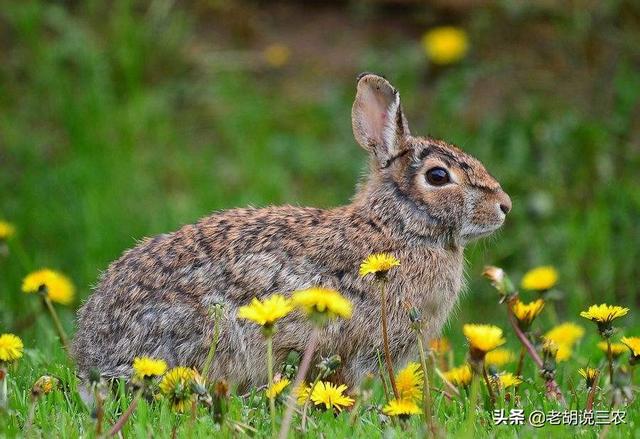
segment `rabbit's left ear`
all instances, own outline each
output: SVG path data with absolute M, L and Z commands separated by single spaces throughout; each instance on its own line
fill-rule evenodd
M 355 138 L 360 145 L 375 156 L 381 166 L 385 166 L 386 162 L 399 152 L 400 144 L 403 137 L 409 135 L 408 125 L 402 111 L 399 93 L 387 80 L 374 74 L 364 74 L 359 77 L 356 97 L 352 109 L 352 127 Z

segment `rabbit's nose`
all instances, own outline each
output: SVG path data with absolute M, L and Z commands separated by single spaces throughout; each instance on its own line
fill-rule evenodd
M 500 191 L 499 195 L 498 196 L 498 202 L 500 210 L 505 214 L 505 215 L 509 213 L 512 207 L 512 203 L 510 197 L 504 191 Z

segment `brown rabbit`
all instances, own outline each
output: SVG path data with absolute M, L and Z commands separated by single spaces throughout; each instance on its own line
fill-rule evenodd
M 237 309 L 255 297 L 263 298 L 277 292 L 285 294 L 314 285 L 337 289 L 355 305 L 352 319 L 335 321 L 325 329 L 317 350 L 318 355 L 339 354 L 343 361 L 338 379 L 355 386 L 364 375 L 377 369 L 377 352 L 381 350 L 380 294 L 372 280 L 359 278 L 359 263 L 370 254 L 387 251 L 401 260 L 401 265 L 389 274 L 388 307 L 390 351 L 399 366 L 413 353 L 407 304 L 421 309 L 427 337 L 437 337 L 456 301 L 463 284 L 463 248 L 468 241 L 491 234 L 501 226 L 512 205 L 509 197 L 479 161 L 443 141 L 410 135 L 398 93 L 388 81 L 371 73 L 359 76 L 352 112 L 353 131 L 357 141 L 370 155 L 370 173 L 349 205 L 327 210 L 289 206 L 236 209 L 214 214 L 174 232 L 146 239 L 110 265 L 90 299 L 80 309 L 73 351 L 82 377 L 95 367 L 106 377 L 128 377 L 134 357 L 144 355 L 165 359 L 170 366 L 183 365 L 201 369 L 214 335 L 210 307 L 221 303 L 224 308 L 216 356 L 209 375 L 213 378 L 223 377 L 243 387 L 266 383 L 264 340 L 257 325 L 237 318 Z M 300 313 L 293 313 L 279 323 L 274 340 L 275 364 L 281 363 L 290 350 L 303 351 L 310 336 L 310 325 Z

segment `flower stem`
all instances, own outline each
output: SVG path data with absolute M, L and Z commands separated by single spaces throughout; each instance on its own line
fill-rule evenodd
M 383 393 L 386 401 L 388 403 L 390 399 L 389 396 L 389 391 L 387 385 L 387 381 L 385 377 L 385 373 L 380 352 L 379 350 L 376 350 L 376 354 L 378 365 L 378 371 L 382 385 L 383 389 Z
M 519 327 L 516 319 L 512 311 L 512 302 L 518 299 L 518 294 L 512 294 L 507 304 L 507 313 L 510 324 L 520 342 L 524 346 L 538 368 L 542 370 L 543 362 L 540 356 L 526 335 Z M 563 405 L 566 405 L 566 401 L 558 385 L 555 380 L 552 378 L 546 381 L 547 395 L 557 398 Z
M 553 326 L 557 325 L 559 321 L 556 310 L 555 305 L 555 301 L 553 300 L 549 300 L 545 299 L 545 303 L 547 306 L 547 311 L 550 321 L 552 325 Z
M 417 339 L 422 369 L 424 374 L 423 397 L 423 408 L 427 425 L 433 437 L 437 437 L 437 431 L 432 412 L 432 404 L 430 392 L 430 371 L 427 367 L 427 361 L 420 331 L 416 330 Z
M 7 373 L 7 369 L 0 366 L 0 411 L 5 411 L 8 407 L 8 394 Z
M 610 385 L 613 385 L 613 362 L 612 357 L 611 342 L 609 337 L 606 338 L 607 344 L 607 354 L 609 370 Z
M 25 435 L 25 437 L 32 437 L 29 433 L 31 429 L 33 422 L 37 402 L 37 398 L 36 398 L 31 397 L 29 403 L 29 408 L 27 417 L 23 427 L 23 431 Z
M 217 346 L 219 339 L 219 315 L 217 310 L 213 310 L 214 326 L 214 330 L 213 339 L 210 346 L 203 368 L 203 374 L 202 374 L 205 379 L 208 379 L 208 374 L 212 364 L 216 352 Z
M 299 367 L 297 376 L 291 389 L 292 389 L 287 399 L 287 407 L 284 415 L 279 433 L 279 439 L 285 439 L 287 438 L 296 403 L 293 393 L 303 382 L 310 365 L 318 341 L 320 329 L 318 327 L 314 326 L 309 340 Z
M 492 408 L 495 405 L 496 399 L 486 368 L 483 361 L 483 364 L 481 365 L 483 374 L 484 380 L 486 384 Z
M 117 435 L 124 426 L 137 407 L 142 393 L 142 388 L 136 392 L 129 406 L 126 411 L 122 413 L 120 417 L 108 432 L 107 436 L 111 437 Z
M 465 433 L 466 437 L 474 437 L 475 427 L 476 407 L 479 394 L 479 385 L 478 377 L 474 371 L 473 374 L 471 388 L 471 392 L 469 400 L 467 418 Z
M 313 390 L 319 381 L 322 373 L 318 373 L 312 384 L 310 388 L 311 389 L 306 396 L 302 411 L 302 415 L 301 428 L 303 433 L 305 432 L 306 428 L 306 414 L 308 406 Z
M 349 418 L 349 425 L 352 429 L 353 428 L 355 424 L 358 417 L 359 412 L 361 404 L 361 401 L 359 397 L 355 402 L 351 411 Z
M 521 376 L 525 358 L 526 350 L 524 344 L 521 348 L 517 367 L 515 375 L 517 376 Z
M 586 403 L 585 410 L 589 411 L 593 409 L 593 405 L 595 400 L 595 396 L 597 388 L 597 383 L 599 376 L 599 372 L 598 372 L 593 381 L 592 387 L 590 388 L 587 399 Z
M 45 304 L 50 314 L 54 324 L 56 330 L 59 336 L 64 348 L 69 352 L 69 348 L 68 339 L 67 335 L 63 327 L 56 311 L 50 299 L 46 293 L 42 296 Z
M 102 434 L 102 427 L 104 415 L 104 401 L 100 387 L 100 383 L 96 383 L 93 387 L 94 394 L 94 398 L 96 403 L 96 407 L 95 411 L 96 415 L 96 437 L 100 437 Z
M 378 365 L 378 371 L 379 375 L 382 385 L 383 389 L 383 393 L 386 403 L 388 404 L 392 398 L 390 396 L 386 378 L 385 379 L 386 374 L 384 369 L 382 357 L 380 351 L 376 349 L 376 354 Z M 394 416 L 391 421 L 395 428 L 398 424 L 398 420 Z
M 386 290 L 384 281 L 380 281 L 381 293 L 381 317 L 382 325 L 383 345 L 384 349 L 385 359 L 386 366 L 394 396 L 397 400 L 399 397 L 395 380 L 392 362 L 389 346 L 387 324 L 386 303 L 385 290 Z
M 266 337 L 267 355 L 268 384 L 269 388 L 271 388 L 273 384 L 273 339 L 271 335 Z M 274 396 L 271 392 L 269 398 L 269 404 L 272 430 L 272 434 L 275 434 L 275 401 Z
M 436 367 L 435 370 L 436 373 L 446 386 L 450 389 L 453 394 L 459 397 L 461 396 L 459 391 L 444 375 L 440 369 Z

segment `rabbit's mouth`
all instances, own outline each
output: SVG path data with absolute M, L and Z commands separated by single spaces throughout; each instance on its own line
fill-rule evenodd
M 463 240 L 467 242 L 474 240 L 480 239 L 488 236 L 492 234 L 498 230 L 503 224 L 503 220 L 502 222 L 487 225 L 483 225 L 473 224 L 465 225 L 462 229 L 460 235 Z

